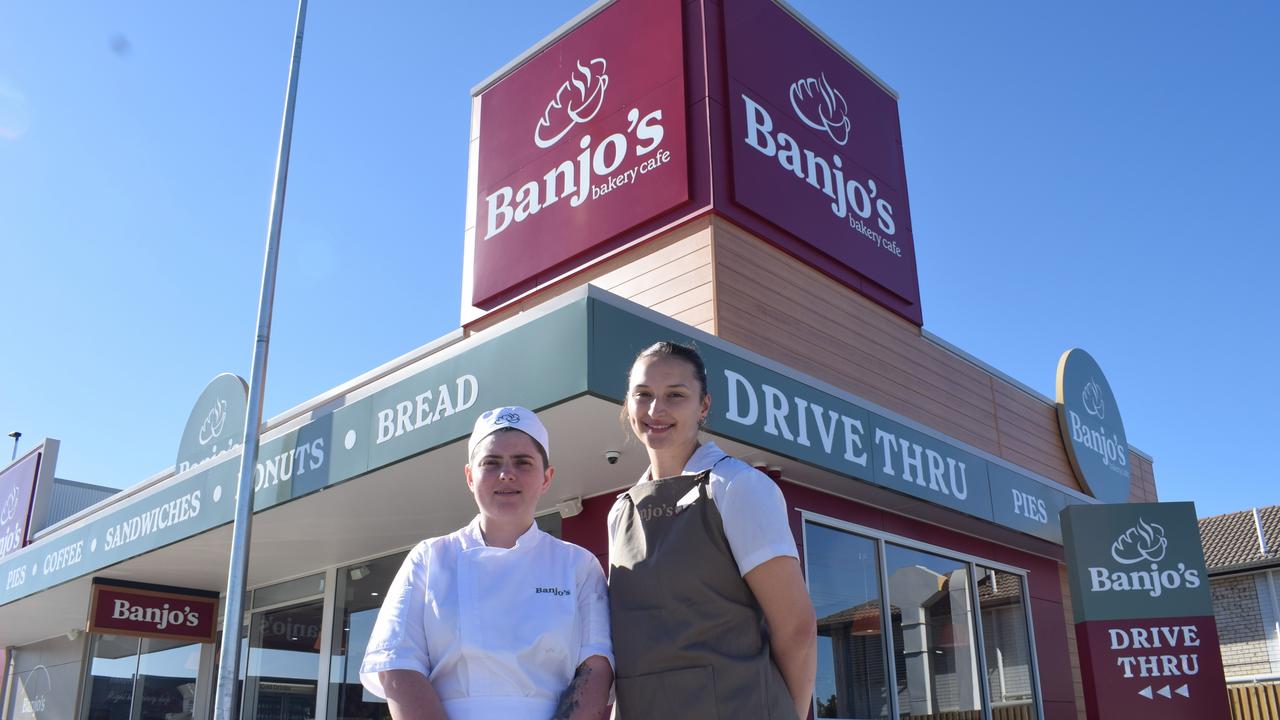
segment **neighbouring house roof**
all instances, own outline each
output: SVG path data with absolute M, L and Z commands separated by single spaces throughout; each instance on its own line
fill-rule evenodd
M 1256 509 L 1266 543 L 1265 551 L 1261 544 L 1253 509 L 1199 519 L 1199 528 L 1207 569 L 1212 574 L 1256 567 L 1280 566 L 1280 504 Z

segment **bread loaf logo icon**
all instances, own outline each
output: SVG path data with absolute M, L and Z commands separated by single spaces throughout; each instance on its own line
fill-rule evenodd
M 1091 378 L 1090 382 L 1086 384 L 1082 392 L 1082 405 L 1087 413 L 1101 419 L 1105 419 L 1106 409 L 1106 405 L 1102 395 L 1101 389 L 1095 379 Z
M 19 488 L 15 486 L 4 500 L 3 506 L 0 506 L 0 525 L 8 524 L 16 516 L 19 502 Z
M 535 126 L 534 143 L 540 148 L 546 149 L 554 145 L 576 125 L 590 121 L 599 111 L 602 105 L 609 80 L 606 74 L 606 61 L 602 58 L 594 58 L 584 65 L 581 60 L 576 63 L 576 70 L 562 83 Z
M 1164 558 L 1168 544 L 1163 527 L 1155 523 L 1147 523 L 1140 517 L 1138 524 L 1122 533 L 1115 541 L 1111 548 L 1112 557 L 1121 564 L 1134 564 L 1144 560 L 1154 563 L 1158 562 Z
M 851 127 L 847 104 L 841 93 L 833 88 L 826 79 L 824 74 L 820 74 L 819 78 L 803 78 L 793 83 L 790 88 L 790 100 L 794 111 L 805 124 L 817 130 L 826 132 L 836 144 L 843 146 L 848 142 Z
M 207 445 L 220 434 L 225 424 L 227 412 L 227 401 L 219 399 L 206 417 L 200 428 L 198 438 L 200 445 Z

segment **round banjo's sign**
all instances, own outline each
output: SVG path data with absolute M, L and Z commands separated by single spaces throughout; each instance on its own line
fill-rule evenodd
M 231 450 L 243 441 L 247 400 L 247 384 L 241 377 L 228 373 L 223 373 L 216 376 L 206 387 L 193 407 L 182 436 L 175 465 L 179 474 L 203 462 Z
M 1083 349 L 1070 349 L 1062 355 L 1058 364 L 1056 384 L 1056 403 L 1060 429 L 1071 464 L 1084 489 L 1100 500 L 1110 503 L 1127 503 L 1130 493 L 1130 469 L 1127 440 L 1117 403 L 1109 385 L 1097 362 Z

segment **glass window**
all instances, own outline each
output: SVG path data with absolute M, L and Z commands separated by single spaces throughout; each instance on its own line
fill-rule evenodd
M 968 563 L 886 542 L 885 551 L 890 605 L 894 612 L 892 618 L 896 643 L 894 650 L 900 716 L 914 719 L 955 717 L 955 713 L 981 709 L 978 665 L 973 630 L 973 601 L 970 595 Z
M 139 713 L 137 717 L 141 720 L 188 720 L 192 718 L 200 656 L 201 644 L 183 640 L 168 640 L 144 638 L 141 645 L 138 674 Z
M 1255 576 L 1256 590 L 1258 596 L 1264 641 L 1270 673 L 1280 672 L 1280 614 L 1276 606 L 1278 590 L 1280 586 L 1280 572 L 1272 570 L 1260 573 Z
M 252 608 L 257 609 L 290 601 L 322 595 L 324 591 L 324 573 L 318 573 L 313 575 L 276 584 L 254 590 Z
M 391 717 L 385 701 L 365 691 L 359 680 L 359 670 L 375 620 L 385 594 L 407 553 L 398 554 L 342 568 L 338 572 L 330 676 L 329 711 L 327 715 L 348 720 L 385 720 Z
M 89 672 L 86 682 L 84 716 L 85 720 L 128 720 L 131 716 L 134 682 L 138 664 L 139 640 L 135 637 L 128 637 L 109 635 L 95 635 L 93 639 Z
M 987 666 L 987 684 L 994 715 L 998 717 L 1029 717 L 1033 714 L 1034 690 L 1026 619 L 1025 594 L 1022 578 L 1010 572 L 978 566 L 978 595 L 983 636 L 982 645 Z
M 323 601 L 315 601 L 298 605 L 255 613 L 250 620 L 248 656 L 244 666 L 244 717 L 259 720 L 301 720 L 314 717 L 318 680 Z
M 1022 720 L 1040 717 L 1036 704 L 1036 674 L 1029 628 L 1025 577 L 1013 571 L 988 567 L 979 561 L 959 559 L 912 546 L 908 540 L 883 538 L 879 531 L 839 527 L 805 519 L 806 577 L 818 620 L 818 666 L 814 703 L 815 717 L 851 720 L 897 717 L 912 720 L 981 720 L 989 709 L 993 720 Z M 982 639 L 976 637 L 980 611 Z
M 880 578 L 876 542 L 869 538 L 811 523 L 805 534 L 811 596 L 818 618 L 818 671 L 815 689 L 815 718 L 889 718 L 884 646 L 882 635 Z

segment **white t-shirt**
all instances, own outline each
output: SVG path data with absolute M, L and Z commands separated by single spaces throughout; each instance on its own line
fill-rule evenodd
M 682 474 L 697 474 L 712 467 L 708 485 L 708 493 L 720 513 L 729 545 L 742 576 L 766 561 L 779 556 L 798 557 L 797 547 L 788 522 L 784 498 L 778 486 L 767 476 L 738 459 L 727 455 L 712 442 L 705 442 L 697 449 L 686 464 Z M 608 515 L 608 524 L 610 544 L 616 532 L 623 502 L 620 495 Z M 649 482 L 649 470 L 637 481 Z
M 424 540 L 409 553 L 391 585 L 376 620 L 360 670 L 361 683 L 373 694 L 386 697 L 377 673 L 394 669 L 414 670 L 428 677 L 451 720 L 549 718 L 581 662 L 596 654 L 613 663 L 605 580 L 598 560 L 585 549 L 550 536 L 533 525 L 511 549 L 485 546 L 478 518 L 450 535 Z

